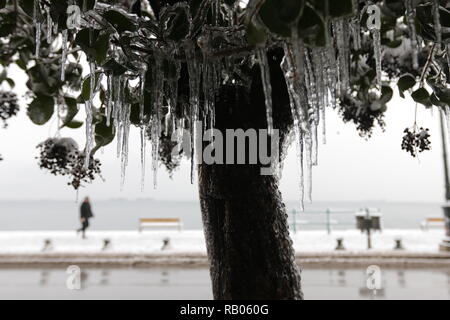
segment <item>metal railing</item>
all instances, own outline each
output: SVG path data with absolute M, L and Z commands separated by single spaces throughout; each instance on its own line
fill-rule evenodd
M 333 220 L 333 215 L 351 215 L 353 216 L 359 212 L 367 212 L 365 211 L 380 213 L 380 210 L 376 208 L 350 209 L 338 209 L 328 208 L 324 210 L 308 210 L 301 212 L 295 208 L 291 212 L 292 221 L 291 226 L 294 233 L 298 232 L 298 225 L 310 225 L 325 226 L 328 234 L 331 234 L 333 226 L 351 226 L 356 227 L 356 223 L 354 220 L 350 222 L 344 222 L 334 219 Z M 305 220 L 300 220 L 298 215 L 308 215 L 323 216 L 323 221 L 319 222 L 315 221 L 313 222 Z

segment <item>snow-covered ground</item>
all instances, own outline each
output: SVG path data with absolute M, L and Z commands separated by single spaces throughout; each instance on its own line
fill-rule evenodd
M 130 231 L 96 231 L 88 232 L 88 240 L 82 240 L 73 232 L 66 231 L 32 232 L 0 232 L 0 255 L 24 255 L 41 253 L 46 240 L 50 240 L 52 245 L 46 252 L 54 254 L 100 254 L 104 253 L 115 254 L 165 254 L 174 255 L 181 254 L 206 255 L 206 248 L 202 231 L 145 231 L 141 233 Z M 336 238 L 343 238 L 347 253 L 366 253 L 367 240 L 366 235 L 354 230 L 348 231 L 335 231 L 329 235 L 324 231 L 302 231 L 292 235 L 297 254 L 328 253 L 335 252 Z M 385 230 L 380 233 L 374 233 L 372 237 L 373 247 L 372 253 L 387 253 L 392 252 L 395 245 L 395 239 L 401 238 L 405 248 L 404 253 L 439 253 L 439 244 L 445 236 L 443 229 L 424 232 L 420 230 Z M 170 247 L 162 252 L 163 241 L 166 238 L 170 239 Z M 110 240 L 110 245 L 106 250 L 102 250 L 105 240 Z

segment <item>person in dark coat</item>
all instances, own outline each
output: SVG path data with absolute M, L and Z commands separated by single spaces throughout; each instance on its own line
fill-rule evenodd
M 82 232 L 82 238 L 86 240 L 86 234 L 85 236 L 86 231 L 89 226 L 89 219 L 93 218 L 93 214 L 91 208 L 89 197 L 86 197 L 80 207 L 80 219 L 82 226 L 81 228 L 77 230 L 77 234 L 78 233 Z

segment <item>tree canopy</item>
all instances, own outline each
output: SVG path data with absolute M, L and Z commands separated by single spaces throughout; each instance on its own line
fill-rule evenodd
M 43 125 L 56 116 L 61 127 L 80 128 L 84 124 L 76 118 L 83 104 L 85 109 L 86 145 L 80 151 L 75 143 L 53 139 L 42 145 L 41 154 L 56 161 L 49 167 L 67 169 L 64 174 L 73 175 L 73 167 L 82 172 L 81 162 L 92 172 L 83 174 L 80 181 L 88 181 L 98 170 L 94 156 L 96 151 L 116 140 L 123 167 L 127 164 L 128 136 L 131 124 L 141 129 L 142 165 L 145 166 L 145 143 L 149 138 L 152 149 L 152 167 L 155 173 L 161 160 L 172 170 L 179 159 L 169 153 L 174 142 L 170 137 L 174 131 L 180 140 L 184 130 L 190 129 L 197 120 L 203 121 L 205 129 L 214 126 L 216 99 L 221 87 L 236 87 L 249 91 L 255 80 L 254 70 L 258 67 L 266 105 L 268 130 L 274 130 L 274 116 L 272 88 L 271 53 L 280 49 L 284 58 L 280 66 L 285 79 L 285 91 L 289 98 L 294 136 L 300 152 L 299 166 L 306 169 L 305 179 L 309 179 L 311 167 L 317 163 L 318 129 L 325 116 L 325 107 L 337 108 L 345 122 L 354 122 L 362 135 L 369 136 L 376 124 L 384 127 L 383 114 L 396 89 L 403 98 L 408 93 L 415 103 L 430 108 L 435 106 L 450 117 L 450 92 L 450 2 L 446 0 L 250 0 L 246 2 L 233 0 L 141 1 L 49 0 L 0 0 L 0 83 L 14 84 L 7 72 L 9 66 L 15 64 L 26 73 L 29 92 L 27 114 L 35 125 Z M 427 149 L 428 132 L 415 122 L 404 138 L 404 148 L 413 154 Z M 0 114 L 2 121 L 17 112 L 12 96 L 3 89 L 0 98 Z M 76 157 L 66 158 L 74 150 L 78 151 Z M 58 146 L 58 152 L 53 152 L 52 146 Z M 311 194 L 310 185 L 305 194 Z

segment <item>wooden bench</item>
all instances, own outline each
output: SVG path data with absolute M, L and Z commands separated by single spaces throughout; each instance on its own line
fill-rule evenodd
M 141 232 L 145 229 L 150 228 L 177 228 L 180 232 L 182 229 L 182 223 L 181 219 L 177 218 L 143 218 L 139 219 L 139 232 Z
M 445 226 L 445 220 L 444 218 L 436 217 L 427 217 L 421 224 L 421 229 L 423 230 L 427 230 L 432 227 L 440 228 Z

